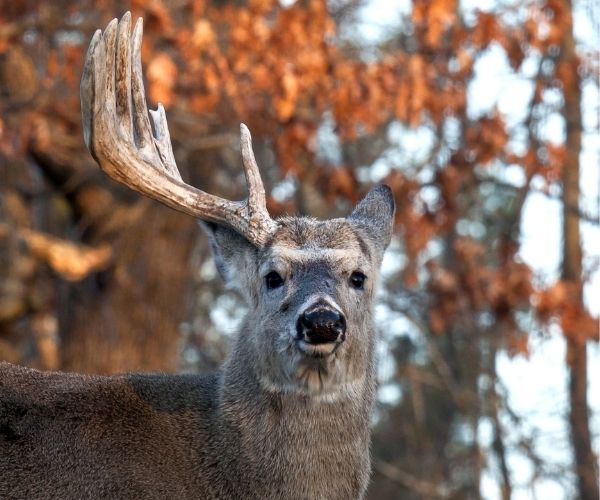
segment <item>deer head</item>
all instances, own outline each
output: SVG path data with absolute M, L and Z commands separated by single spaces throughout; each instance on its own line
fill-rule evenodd
M 384 185 L 375 188 L 362 200 L 349 217 L 324 221 L 299 217 L 278 219 L 276 228 L 262 248 L 257 247 L 229 228 L 213 224 L 208 225 L 209 236 L 218 267 L 227 283 L 239 290 L 250 310 L 239 336 L 236 355 L 245 359 L 244 365 L 251 366 L 264 389 L 306 395 L 337 393 L 342 388 L 349 388 L 356 382 L 362 382 L 371 368 L 375 338 L 372 326 L 372 305 L 382 257 L 391 236 L 394 205 L 390 190 Z

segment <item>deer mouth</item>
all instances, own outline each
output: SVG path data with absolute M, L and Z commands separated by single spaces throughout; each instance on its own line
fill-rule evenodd
M 334 354 L 341 345 L 343 343 L 338 341 L 334 342 L 320 343 L 316 344 L 308 342 L 302 339 L 296 339 L 296 345 L 300 352 L 307 356 L 314 358 L 326 358 Z

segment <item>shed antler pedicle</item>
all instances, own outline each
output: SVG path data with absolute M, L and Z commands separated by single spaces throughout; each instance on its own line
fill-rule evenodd
M 200 219 L 224 224 L 237 231 L 260 248 L 277 226 L 267 212 L 264 188 L 252 149 L 250 132 L 245 125 L 241 125 L 241 150 L 249 197 L 243 202 L 230 201 L 204 192 L 183 182 L 174 158 L 164 108 L 159 104 L 157 110 L 148 112 L 144 89 L 140 54 L 143 28 L 142 19 L 138 19 L 131 34 L 131 16 L 128 11 L 120 21 L 113 20 L 103 33 L 98 29 L 94 35 L 87 53 L 81 84 L 81 101 L 85 143 L 104 172 L 114 179 L 137 191 L 176 209 Z

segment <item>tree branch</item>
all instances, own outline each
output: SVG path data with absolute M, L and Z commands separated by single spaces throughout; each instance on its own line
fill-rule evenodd
M 432 484 L 428 481 L 421 480 L 413 475 L 404 471 L 389 463 L 379 460 L 374 463 L 374 470 L 378 473 L 390 480 L 397 483 L 406 488 L 422 496 L 438 498 L 450 498 L 451 492 L 449 487 L 445 485 L 438 485 Z

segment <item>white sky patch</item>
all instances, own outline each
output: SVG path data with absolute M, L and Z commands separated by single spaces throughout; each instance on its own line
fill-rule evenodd
M 334 165 L 339 165 L 342 161 L 342 151 L 339 137 L 335 131 L 335 122 L 331 113 L 332 112 L 326 112 L 323 117 L 316 134 L 316 156 L 317 160 L 324 161 Z
M 518 75 L 507 73 L 505 76 L 505 84 L 502 88 L 501 93 L 498 98 L 498 109 L 506 119 L 509 126 L 523 121 L 528 111 L 528 107 L 534 92 L 534 86 L 530 80 Z
M 381 270 L 382 280 L 389 276 L 398 272 L 405 267 L 408 262 L 408 258 L 404 254 L 400 253 L 400 246 L 397 238 L 393 238 L 382 260 Z
M 566 138 L 566 134 L 565 121 L 563 117 L 560 113 L 556 112 L 557 113 L 550 113 L 540 121 L 539 128 L 539 136 L 541 140 L 558 145 L 564 143 Z
M 543 339 L 538 336 L 532 336 L 530 342 L 532 354 L 528 360 L 521 355 L 511 359 L 504 353 L 499 354 L 497 360 L 497 369 L 501 379 L 508 388 L 508 405 L 524 418 L 524 434 L 537 435 L 533 441 L 534 451 L 551 464 L 564 467 L 568 472 L 571 456 L 566 417 L 567 399 L 567 372 L 565 364 L 566 348 L 562 334 L 558 328 L 552 328 L 550 339 Z M 513 498 L 517 500 L 527 500 L 535 498 L 554 499 L 565 498 L 563 486 L 553 481 L 536 482 L 536 487 L 533 493 L 529 487 L 533 472 L 531 465 L 524 466 L 525 459 L 518 453 L 509 453 L 507 459 L 513 482 L 516 486 Z M 513 423 L 504 415 L 503 425 L 510 435 Z
M 493 10 L 497 5 L 497 0 L 460 0 L 460 9 L 464 12 L 466 16 L 474 15 L 478 11 L 489 12 Z
M 405 158 L 403 164 L 419 163 L 423 162 L 427 157 L 436 140 L 435 135 L 431 128 L 426 126 L 421 126 L 416 128 L 412 128 L 405 126 L 399 122 L 395 121 L 389 125 L 387 134 L 390 142 L 396 149 L 402 151 L 402 157 Z
M 391 169 L 389 160 L 385 158 L 378 158 L 368 169 L 370 181 L 376 183 L 380 182 L 390 173 Z
M 584 46 L 598 47 L 600 44 L 600 32 L 598 26 L 594 26 L 594 17 L 597 23 L 600 15 L 600 9 L 596 0 L 580 0 L 574 3 L 573 12 L 574 25 L 575 27 L 574 34 L 577 41 Z M 595 16 L 590 15 L 595 8 Z
M 467 95 L 467 115 L 473 118 L 484 115 L 492 110 L 498 103 L 500 96 L 507 87 L 507 78 L 510 72 L 507 58 L 505 53 L 500 46 L 496 44 L 492 44 L 485 53 L 476 60 L 474 67 L 475 78 L 469 84 Z M 518 96 L 514 98 L 521 100 Z
M 281 203 L 287 200 L 293 196 L 296 190 L 297 184 L 295 177 L 289 175 L 281 181 L 274 185 L 271 191 L 271 194 L 275 200 Z
M 520 165 L 508 165 L 503 168 L 503 177 L 505 181 L 510 183 L 519 188 L 524 186 L 526 181 L 526 176 L 523 169 Z
M 412 6 L 410 0 L 369 0 L 363 7 L 359 9 L 357 16 L 357 33 L 360 39 L 366 44 L 376 44 L 385 40 L 387 36 L 396 32 L 402 21 L 402 16 L 410 14 Z
M 562 241 L 561 229 L 562 219 L 562 208 L 559 200 L 549 199 L 545 194 L 533 192 L 528 196 L 524 205 L 521 226 L 521 243 L 519 254 L 523 260 L 546 279 L 553 281 L 558 278 L 558 269 L 562 253 L 561 245 Z

